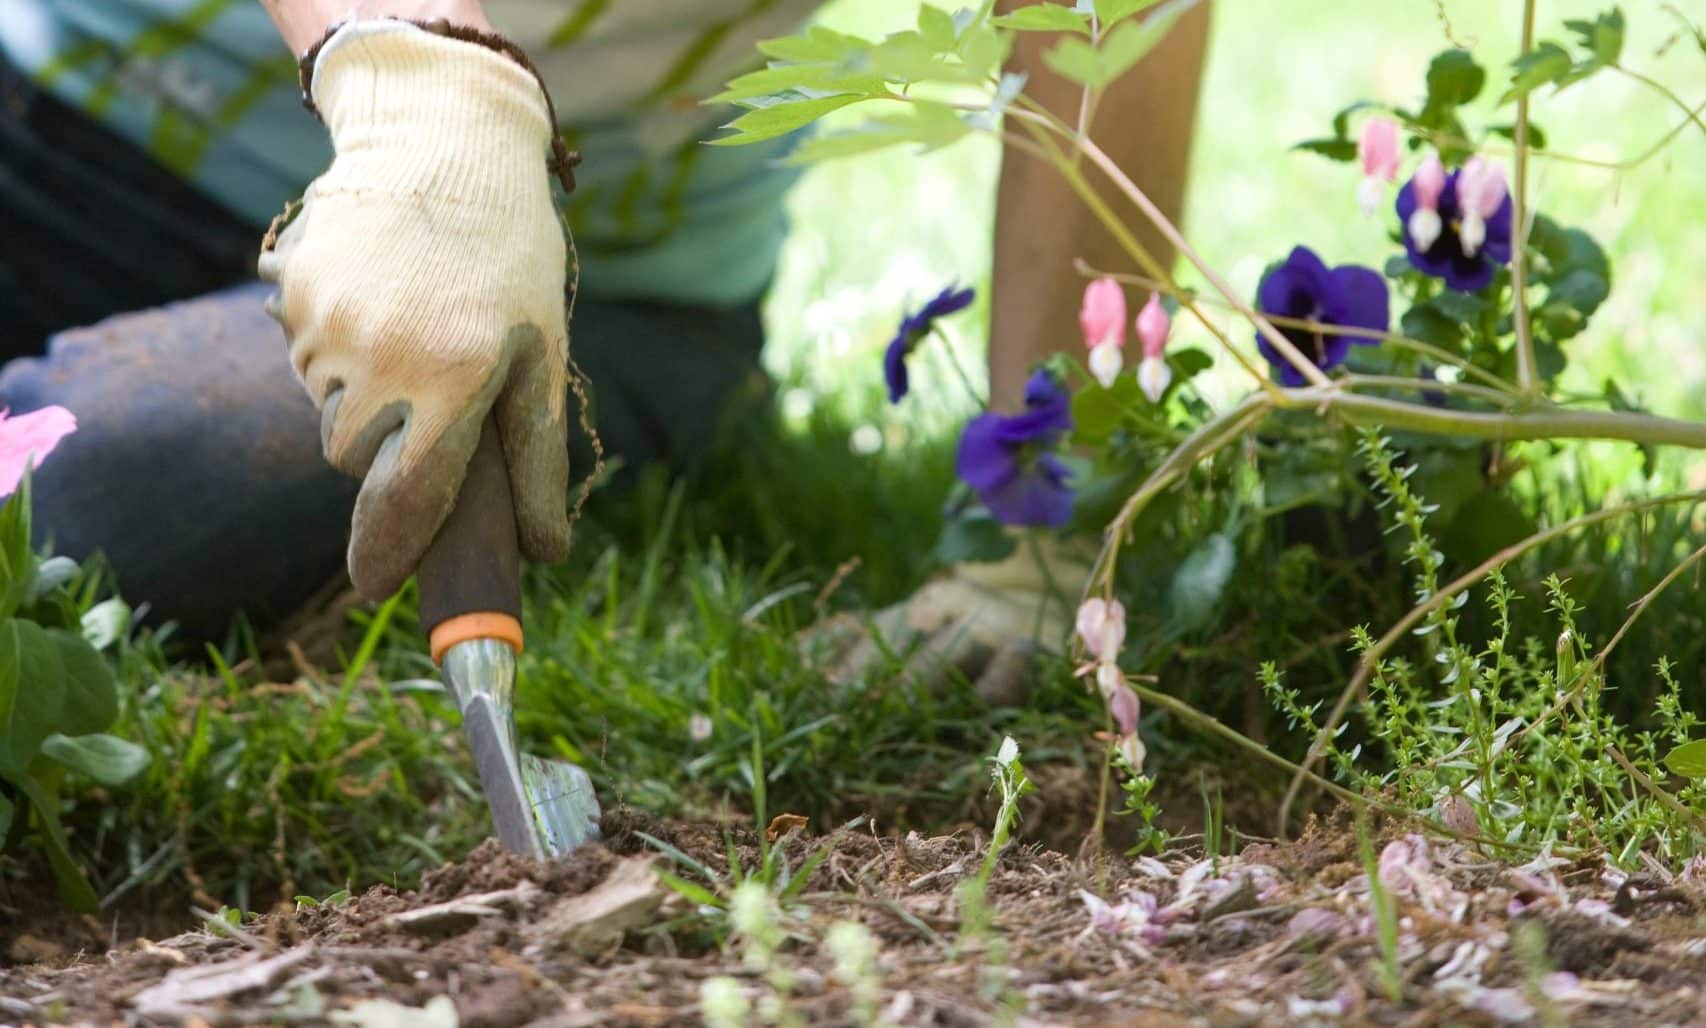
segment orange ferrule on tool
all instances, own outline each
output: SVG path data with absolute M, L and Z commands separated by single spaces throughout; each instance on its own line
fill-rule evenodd
M 499 612 L 476 612 L 456 616 L 443 621 L 430 632 L 429 643 L 431 654 L 434 664 L 441 664 L 444 656 L 450 648 L 463 642 L 479 639 L 493 639 L 507 643 L 518 656 L 523 651 L 523 633 L 521 623 L 512 615 Z

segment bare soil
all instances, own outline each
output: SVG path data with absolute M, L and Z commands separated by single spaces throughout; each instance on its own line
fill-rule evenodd
M 701 982 L 730 975 L 755 1005 L 772 996 L 797 1024 L 864 1024 L 822 941 L 834 921 L 861 922 L 881 945 L 872 987 L 876 1014 L 891 1025 L 1454 1024 L 1706 1024 L 1706 883 L 1656 866 L 1627 876 L 1594 862 L 1539 862 L 1518 869 L 1466 846 L 1397 835 L 1379 841 L 1381 894 L 1392 898 L 1395 924 L 1386 948 L 1354 832 L 1318 821 L 1299 842 L 1256 844 L 1215 861 L 1185 847 L 1156 858 L 1092 863 L 1033 846 L 1008 849 L 989 887 L 994 932 L 968 935 L 958 886 L 980 865 L 986 840 L 973 830 L 943 837 L 881 836 L 867 827 L 817 838 L 797 829 L 777 841 L 796 868 L 827 847 L 782 918 L 788 938 L 770 969 L 750 966 L 740 945 L 719 946 L 713 919 L 657 881 L 654 868 L 692 877 L 639 836 L 649 833 L 714 868 L 727 868 L 730 843 L 748 867 L 760 858 L 756 832 L 716 825 L 655 822 L 617 811 L 605 819 L 606 842 L 549 865 L 514 858 L 489 841 L 463 862 L 431 872 L 413 893 L 378 886 L 336 905 L 281 909 L 238 926 L 216 923 L 153 941 L 142 937 L 106 949 L 97 937 L 48 939 L 60 949 L 16 950 L 0 973 L 0 1024 L 300 1024 L 530 1026 L 699 1025 Z

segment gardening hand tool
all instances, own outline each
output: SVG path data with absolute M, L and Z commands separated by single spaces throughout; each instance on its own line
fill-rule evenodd
M 499 839 L 511 851 L 540 860 L 558 857 L 599 836 L 599 805 L 587 772 L 570 762 L 540 759 L 519 752 L 514 730 L 513 703 L 516 657 L 522 647 L 520 561 L 509 475 L 495 418 L 488 416 L 456 504 L 424 556 L 418 572 L 421 624 L 429 634 L 431 650 L 457 703 Z

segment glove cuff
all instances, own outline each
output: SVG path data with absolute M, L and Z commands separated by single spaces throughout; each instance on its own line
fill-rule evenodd
M 516 196 L 517 188 L 536 188 L 539 163 L 562 148 L 548 95 L 520 51 L 492 36 L 501 46 L 455 37 L 447 26 L 426 27 L 398 19 L 346 20 L 303 58 L 304 98 L 327 125 L 337 154 L 333 177 L 395 194 L 424 193 L 476 203 Z

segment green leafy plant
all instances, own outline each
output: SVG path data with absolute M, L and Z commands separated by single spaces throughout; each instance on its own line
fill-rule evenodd
M 1136 842 L 1126 851 L 1128 856 L 1138 856 L 1148 852 L 1159 854 L 1165 850 L 1170 838 L 1168 831 L 1155 823 L 1162 809 L 1151 797 L 1156 781 L 1153 775 L 1147 775 L 1132 766 L 1116 751 L 1113 758 L 1121 773 L 1122 802 L 1118 812 L 1120 816 L 1136 818 Z
M 1420 612 L 1377 639 L 1360 627 L 1352 635 L 1367 672 L 1368 700 L 1358 708 L 1366 721 L 1365 740 L 1385 752 L 1374 762 L 1341 722 L 1328 732 L 1316 704 L 1304 705 L 1271 664 L 1261 675 L 1269 696 L 1297 728 L 1313 736 L 1341 781 L 1366 795 L 1389 797 L 1401 809 L 1425 812 L 1443 830 L 1526 852 L 1604 849 L 1612 858 L 1632 867 L 1642 850 L 1679 865 L 1699 850 L 1706 835 L 1706 782 L 1689 774 L 1699 743 L 1687 741 L 1697 722 L 1667 661 L 1653 669 L 1663 684 L 1653 729 L 1637 731 L 1607 711 L 1605 699 L 1614 688 L 1605 671 L 1607 657 L 1656 595 L 1706 553 L 1699 549 L 1649 592 L 1606 646 L 1594 648 L 1577 624 L 1580 608 L 1566 581 L 1553 574 L 1542 583 L 1557 632 L 1553 641 L 1517 636 L 1511 629 L 1513 609 L 1522 601 L 1497 560 L 1450 583 L 1439 578 L 1440 555 L 1428 528 L 1433 506 L 1413 488 L 1416 466 L 1402 463 L 1388 439 L 1366 430 L 1361 441 L 1366 470 L 1386 499 L 1386 517 L 1404 538 Z M 1471 642 L 1462 628 L 1473 585 L 1483 582 L 1492 628 L 1483 641 Z M 1411 639 L 1419 654 L 1391 652 L 1398 638 Z M 1697 505 L 1703 497 L 1692 493 L 1669 501 Z
M 147 753 L 135 744 L 104 733 L 118 715 L 117 688 L 112 668 L 96 647 L 109 644 L 123 631 L 128 612 L 113 600 L 79 614 L 79 599 L 73 592 L 77 567 L 64 558 L 41 559 L 31 547 L 29 485 L 27 475 L 19 489 L 0 506 L 0 848 L 31 845 L 46 854 L 67 904 L 77 910 L 93 911 L 97 899 L 81 868 L 61 820 L 61 791 L 68 774 L 83 775 L 103 785 L 120 785 L 138 774 L 147 763 Z
M 1210 625 L 1239 576 L 1240 544 L 1266 520 L 1301 507 L 1350 509 L 1399 502 L 1402 530 L 1392 554 L 1417 573 L 1417 604 L 1404 629 L 1426 625 L 1455 675 L 1431 685 L 1464 690 L 1475 647 L 1456 635 L 1438 601 L 1446 568 L 1525 552 L 1559 537 L 1513 497 L 1506 455 L 1516 442 L 1589 438 L 1633 443 L 1649 455 L 1660 445 L 1706 448 L 1706 426 L 1644 412 L 1615 381 L 1594 397 L 1562 389 L 1567 344 L 1586 328 L 1612 290 L 1611 260 L 1590 234 L 1532 206 L 1528 180 L 1535 160 L 1586 160 L 1548 151 L 1529 109 L 1537 85 L 1567 86 L 1609 70 L 1651 85 L 1704 131 L 1697 112 L 1623 61 L 1623 13 L 1566 23 L 1573 45 L 1535 44 L 1535 3 L 1522 4 L 1522 32 L 1503 97 L 1487 96 L 1493 75 L 1473 52 L 1456 45 L 1433 58 L 1416 104 L 1357 101 L 1332 117 L 1332 133 L 1299 148 L 1336 161 L 1362 160 L 1364 212 L 1382 215 L 1395 252 L 1381 269 L 1329 264 L 1303 244 L 1268 268 L 1254 298 L 1241 297 L 1088 132 L 1109 85 L 1140 63 L 1190 1 L 1084 0 L 1030 4 L 997 16 L 992 2 L 950 13 L 925 5 L 914 27 L 875 41 L 819 28 L 762 46 L 770 65 L 732 82 L 718 100 L 750 108 L 728 126 L 730 146 L 798 129 L 837 109 L 864 110 L 868 119 L 803 141 L 794 158 L 803 163 L 902 145 L 932 151 L 977 132 L 997 135 L 1011 159 L 1035 159 L 1053 168 L 1126 252 L 1131 268 L 1077 268 L 1091 281 L 1082 306 L 1088 366 L 1063 354 L 1036 370 L 1019 416 L 984 411 L 965 426 L 957 466 L 966 487 L 951 500 L 947 552 L 959 559 L 999 558 L 1013 549 L 1008 528 L 1100 530 L 1103 543 L 1087 595 L 1111 606 L 1129 581 L 1168 582 L 1165 628 L 1129 650 L 1150 660 Z M 1276 703 L 1317 734 L 1284 807 L 1324 755 L 1358 786 L 1376 788 L 1357 748 L 1334 749 L 1351 696 L 1376 677 L 1396 639 L 1364 637 L 1354 687 L 1325 715 L 1277 687 L 1277 669 L 1267 672 Z M 1043 56 L 1047 71 L 1080 87 L 1078 114 L 1045 108 L 1004 64 L 1020 33 L 1054 35 Z M 1169 317 L 1191 318 L 1250 387 L 1242 400 L 1212 404 L 1195 380 L 1211 362 L 1190 350 L 1164 353 Z M 906 396 L 905 358 L 930 335 L 931 321 L 965 306 L 950 288 L 906 320 L 884 358 L 892 400 Z M 1483 792 L 1494 786 L 1499 724 L 1484 692 L 1457 701 Z M 1136 376 L 1121 376 L 1126 288 L 1151 292 L 1137 326 L 1145 354 Z M 1126 223 L 1134 212 L 1174 248 L 1194 282 L 1175 277 Z M 1404 505 L 1388 473 L 1398 455 L 1435 506 Z M 1256 358 L 1206 308 L 1225 308 L 1254 336 Z M 1356 463 L 1374 428 L 1392 441 L 1391 460 Z M 1647 766 L 1616 775 L 1658 807 Z M 1593 736 L 1621 731 L 1601 708 L 1582 707 Z M 1656 827 L 1631 822 L 1616 833 L 1626 843 Z M 1103 696 L 1131 705 L 1112 671 Z M 1633 167 L 1677 135 L 1673 131 L 1652 150 L 1611 167 Z M 1421 742 L 1391 737 L 1394 757 Z

